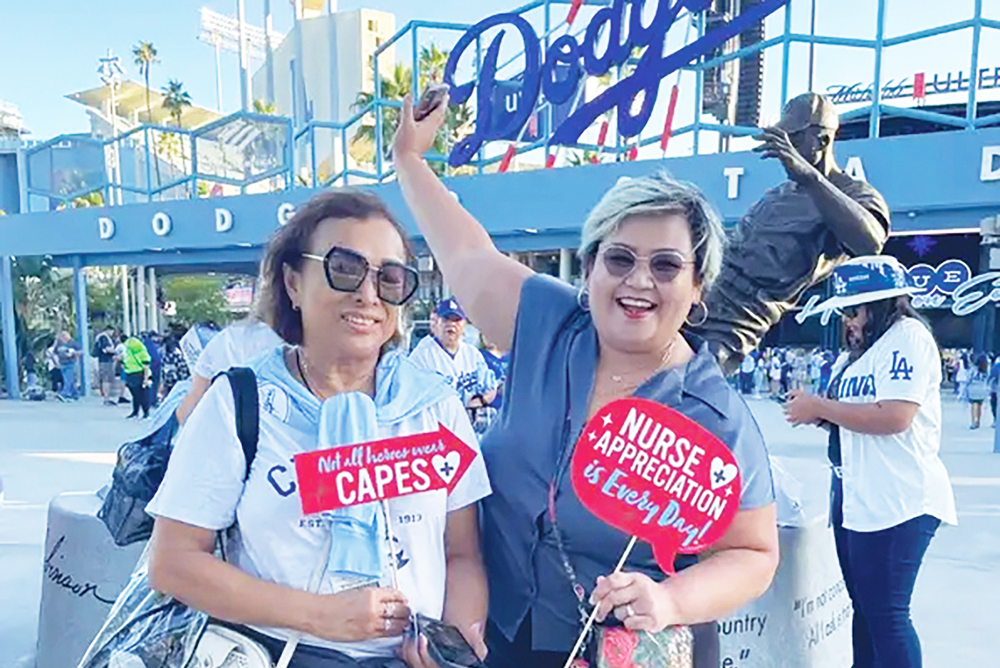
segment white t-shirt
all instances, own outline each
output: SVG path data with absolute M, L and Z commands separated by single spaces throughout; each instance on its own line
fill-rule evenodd
M 208 379 L 214 378 L 217 374 L 235 366 L 247 365 L 249 361 L 266 351 L 270 350 L 283 343 L 282 339 L 265 323 L 258 321 L 239 322 L 227 327 L 213 337 L 205 346 L 198 358 L 192 374 Z
M 453 356 L 438 343 L 434 336 L 430 335 L 423 338 L 408 356 L 418 367 L 438 373 L 445 377 L 446 382 L 457 391 L 463 403 L 467 404 L 476 394 L 481 395 L 497 388 L 497 379 L 487 365 L 481 352 L 473 346 L 461 340 L 457 353 Z
M 872 435 L 853 432 L 842 427 L 840 431 L 843 471 L 843 523 L 845 528 L 861 532 L 874 532 L 892 527 L 924 514 L 932 515 L 949 524 L 957 524 L 954 498 L 947 472 L 938 455 L 941 441 L 940 366 L 939 353 L 932 334 L 915 318 L 903 318 L 892 327 L 846 370 L 839 386 L 839 401 L 856 404 L 896 400 L 917 403 L 919 409 L 910 427 L 901 433 L 890 435 Z M 844 353 L 832 373 L 837 374 L 848 358 Z
M 748 354 L 742 359 L 741 365 L 741 372 L 747 374 L 753 373 L 756 367 L 756 363 L 752 355 Z
M 770 365 L 770 376 L 772 380 L 780 380 L 782 367 L 782 362 L 779 356 L 777 355 L 772 357 Z
M 810 370 L 809 368 L 810 377 L 814 380 L 819 380 L 821 376 L 823 359 L 821 355 L 817 353 L 812 356 L 810 363 Z
M 286 369 L 280 347 L 249 364 L 257 374 L 260 403 L 260 431 L 258 449 L 248 480 L 244 484 L 245 460 L 235 429 L 234 401 L 227 377 L 213 384 L 190 417 L 172 453 L 165 478 L 146 512 L 212 530 L 223 530 L 238 520 L 239 538 L 231 557 L 241 570 L 262 579 L 305 590 L 318 561 L 326 557 L 323 548 L 328 530 L 326 522 L 318 516 L 303 516 L 292 456 L 318 448 L 318 401 L 305 391 L 287 391 L 296 381 Z M 478 453 L 474 463 L 450 495 L 442 489 L 389 500 L 392 529 L 400 549 L 393 549 L 399 568 L 399 587 L 414 610 L 440 620 L 443 610 L 446 578 L 445 531 L 447 514 L 476 502 L 492 492 L 474 431 L 458 398 L 449 392 L 441 401 L 395 424 L 378 423 L 380 439 L 438 430 L 442 423 Z M 379 639 L 353 643 L 337 643 L 305 635 L 304 643 L 332 648 L 358 658 L 393 655 L 403 638 Z M 338 591 L 336 579 L 327 572 L 317 593 L 328 594 Z M 256 628 L 271 636 L 285 640 L 290 633 L 286 629 Z M 389 586 L 389 574 L 385 574 L 383 585 Z

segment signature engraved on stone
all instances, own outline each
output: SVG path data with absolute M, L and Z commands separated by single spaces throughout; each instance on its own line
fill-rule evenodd
M 76 582 L 72 575 L 62 570 L 53 563 L 57 556 L 64 558 L 58 554 L 67 537 L 63 536 L 58 539 L 44 562 L 45 577 L 55 584 L 76 596 L 83 598 L 89 594 L 96 600 L 109 605 L 115 602 L 116 598 L 105 598 L 98 593 L 98 585 L 91 583 L 84 583 Z

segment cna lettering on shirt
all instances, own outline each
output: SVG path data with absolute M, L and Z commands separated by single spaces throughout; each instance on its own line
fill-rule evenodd
M 164 482 L 146 512 L 218 531 L 238 522 L 239 530 L 231 551 L 231 561 L 250 575 L 306 591 L 318 559 L 327 557 L 323 547 L 330 532 L 335 536 L 318 593 L 329 594 L 362 584 L 391 582 L 390 557 L 397 563 L 399 588 L 417 612 L 439 619 L 443 611 L 446 570 L 444 535 L 448 513 L 470 505 L 491 492 L 478 443 L 462 404 L 439 376 L 417 368 L 398 351 L 384 355 L 376 370 L 376 394 L 343 393 L 321 402 L 293 377 L 285 365 L 282 346 L 248 364 L 257 376 L 260 413 L 259 447 L 246 482 L 243 478 L 245 463 L 236 432 L 232 394 L 224 378 L 213 384 L 187 422 L 177 441 Z M 367 503 L 304 515 L 301 495 L 303 482 L 296 477 L 295 455 L 331 448 L 353 451 L 358 444 L 436 432 L 442 426 L 455 435 L 474 457 L 465 476 L 449 485 L 432 485 L 430 490 L 387 500 L 395 544 L 386 550 L 387 531 L 381 503 Z M 356 658 L 392 654 L 400 638 L 341 643 L 305 636 L 303 643 L 335 649 Z M 288 638 L 288 629 L 254 627 L 278 639 Z M 435 476 L 433 464 L 426 472 Z

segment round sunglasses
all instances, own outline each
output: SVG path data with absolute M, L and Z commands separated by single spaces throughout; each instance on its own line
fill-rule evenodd
M 611 246 L 602 249 L 600 255 L 606 270 L 610 275 L 616 278 L 625 278 L 632 274 L 640 262 L 647 262 L 651 274 L 657 283 L 668 283 L 674 280 L 687 264 L 694 264 L 694 260 L 688 260 L 680 251 L 668 250 L 658 250 L 647 256 L 639 256 L 628 248 L 619 246 Z
M 367 259 L 358 252 L 342 247 L 334 246 L 323 256 L 302 252 L 302 258 L 323 262 L 327 284 L 334 290 L 342 292 L 355 292 L 359 290 L 370 272 L 375 272 L 375 283 L 378 297 L 386 303 L 398 306 L 407 302 L 416 292 L 419 282 L 419 275 L 416 270 L 400 262 L 388 261 L 377 267 L 371 265 Z

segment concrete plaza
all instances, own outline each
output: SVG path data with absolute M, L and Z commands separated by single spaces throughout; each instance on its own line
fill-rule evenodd
M 48 502 L 60 492 L 96 490 L 108 482 L 117 447 L 139 432 L 141 424 L 125 418 L 126 408 L 103 407 L 96 398 L 69 404 L 0 401 L 0 472 L 5 488 L 5 500 L 0 508 L 0 668 L 29 668 L 35 645 Z M 946 393 L 944 399 L 943 459 L 951 475 L 958 506 L 960 526 L 942 528 L 930 546 L 914 595 L 913 616 L 922 640 L 926 667 L 994 666 L 1000 656 L 1000 521 L 1000 454 L 992 454 L 993 429 L 987 416 L 980 431 L 969 430 L 968 408 Z M 778 456 L 792 475 L 804 483 L 805 503 L 812 513 L 826 502 L 825 432 L 808 427 L 790 428 L 783 420 L 779 404 L 764 398 L 750 401 L 774 456 Z

